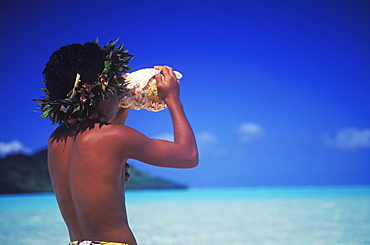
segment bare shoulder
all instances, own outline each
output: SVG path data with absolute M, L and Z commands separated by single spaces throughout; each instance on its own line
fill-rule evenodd
M 78 133 L 80 134 L 75 138 L 85 145 L 89 145 L 91 146 L 97 144 L 101 148 L 109 148 L 110 151 L 116 151 L 121 153 L 125 153 L 129 152 L 131 147 L 136 145 L 138 148 L 141 144 L 137 145 L 138 141 L 144 142 L 147 138 L 143 134 L 136 130 L 130 127 L 123 125 L 112 125 L 114 124 L 103 125 L 95 124 L 94 127 L 88 128 Z
M 101 140 L 104 140 L 116 142 L 116 144 L 124 144 L 128 142 L 128 141 L 132 142 L 146 136 L 143 135 L 143 134 L 136 130 L 130 127 L 123 125 L 116 125 L 110 124 L 97 128 L 99 129 L 92 132 L 91 137 L 98 137 L 100 141 Z
M 98 144 L 101 146 L 108 145 L 112 148 L 116 147 L 121 148 L 128 144 L 128 142 L 135 143 L 135 141 L 146 138 L 143 134 L 136 130 L 130 127 L 124 125 L 102 124 L 86 124 L 78 127 L 72 128 L 68 128 L 64 126 L 58 127 L 50 136 L 49 141 L 49 145 L 56 145 L 59 143 L 65 144 L 72 143 L 82 143 L 85 145 L 91 145 Z
M 122 125 L 102 124 L 96 124 L 86 125 L 88 124 L 73 128 L 59 127 L 52 133 L 49 139 L 48 150 L 49 148 L 49 162 L 50 166 L 57 167 L 59 173 L 62 166 L 67 166 L 69 161 L 89 162 L 93 162 L 99 159 L 99 162 L 112 163 L 121 163 L 130 158 L 132 152 L 130 142 L 134 141 L 138 136 L 138 131 Z M 116 164 L 106 164 L 106 166 L 119 166 Z M 74 168 L 78 165 L 74 164 Z

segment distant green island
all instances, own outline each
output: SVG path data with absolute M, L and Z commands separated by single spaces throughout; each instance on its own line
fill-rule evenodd
M 47 192 L 52 192 L 52 188 L 47 166 L 47 149 L 38 152 L 33 155 L 26 155 L 21 153 L 9 155 L 3 158 L 0 158 L 0 194 L 30 193 Z M 183 189 L 188 187 L 152 176 L 150 174 L 140 171 L 130 165 L 130 171 L 131 179 L 126 185 L 126 190 L 153 189 Z

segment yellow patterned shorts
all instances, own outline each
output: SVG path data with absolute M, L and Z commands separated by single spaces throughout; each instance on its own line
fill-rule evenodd
M 126 243 L 111 242 L 107 242 L 91 241 L 73 241 L 68 244 L 70 245 L 130 245 Z

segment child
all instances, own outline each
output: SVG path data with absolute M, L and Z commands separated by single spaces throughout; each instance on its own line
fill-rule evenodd
M 198 165 L 198 152 L 193 132 L 184 112 L 179 96 L 180 86 L 171 67 L 165 66 L 155 66 L 161 73 L 156 76 L 159 97 L 167 104 L 172 120 L 174 131 L 174 142 L 149 138 L 132 128 L 123 125 L 129 109 L 118 108 L 119 99 L 124 91 L 124 78 L 121 72 L 128 72 L 128 62 L 132 57 L 122 45 L 115 49 L 116 42 L 111 42 L 102 48 L 94 41 L 83 44 L 74 44 L 65 46 L 53 53 L 43 72 L 46 86 L 46 97 L 38 101 L 39 107 L 43 113 L 42 117 L 49 117 L 53 122 L 61 125 L 51 134 L 48 144 L 48 165 L 53 187 L 61 213 L 68 228 L 71 244 L 137 244 L 128 224 L 125 203 L 126 160 L 132 158 L 151 165 L 178 168 L 192 168 Z

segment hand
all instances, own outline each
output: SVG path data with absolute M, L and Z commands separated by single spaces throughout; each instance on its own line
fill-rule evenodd
M 155 76 L 157 82 L 157 86 L 158 92 L 159 97 L 167 103 L 172 100 L 179 100 L 180 94 L 180 87 L 179 82 L 176 77 L 174 73 L 172 68 L 167 66 L 155 66 L 154 68 L 159 70 L 162 72 Z M 163 75 L 163 80 L 162 78 Z
M 125 182 L 127 183 L 130 179 L 130 173 L 129 175 L 130 165 L 127 163 L 125 163 Z

